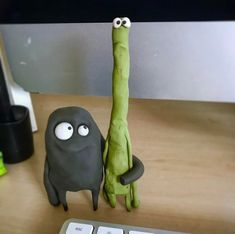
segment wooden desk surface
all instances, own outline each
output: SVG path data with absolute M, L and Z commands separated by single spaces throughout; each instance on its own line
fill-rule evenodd
M 47 233 L 49 234 L 58 233 L 64 221 L 71 217 L 165 229 L 198 233 L 211 233 L 216 234 L 235 233 L 235 104 L 221 104 L 186 102 L 147 100 L 130 100 L 129 121 L 129 126 L 133 147 L 133 152 L 143 160 L 146 169 L 143 177 L 138 183 L 141 202 L 141 208 L 128 213 L 123 206 L 123 201 L 121 197 L 115 209 L 111 209 L 100 194 L 98 211 L 94 212 L 91 206 L 91 194 L 87 191 L 82 191 L 78 193 L 68 193 L 69 212 L 64 212 L 62 206 L 52 207 L 48 202 L 46 193 L 43 184 L 43 166 L 45 158 L 44 139 L 44 133 L 49 114 L 55 109 L 62 106 L 77 105 L 85 107 L 93 116 L 105 137 L 107 132 L 111 107 L 111 99 L 104 97 L 88 97 L 53 95 L 45 95 L 33 94 L 32 98 L 38 123 L 39 131 L 34 134 L 35 154 L 27 161 L 14 165 L 8 165 L 8 174 L 0 178 L 0 233 L 9 234 Z

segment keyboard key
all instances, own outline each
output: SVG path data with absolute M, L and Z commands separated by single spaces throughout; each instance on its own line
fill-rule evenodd
M 149 232 L 135 231 L 129 231 L 129 234 L 154 234 Z
M 93 226 L 92 225 L 79 223 L 72 222 L 70 223 L 69 224 L 67 228 L 66 233 L 67 234 L 92 234 L 93 228 Z
M 123 234 L 123 229 L 118 228 L 114 228 L 101 226 L 98 228 L 97 234 Z

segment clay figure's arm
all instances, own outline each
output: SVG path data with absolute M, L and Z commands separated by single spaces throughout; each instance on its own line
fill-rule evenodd
M 144 171 L 144 166 L 142 162 L 137 157 L 133 155 L 133 166 L 129 171 L 125 173 L 120 177 L 120 181 L 122 185 L 126 185 L 131 183 L 137 180 L 143 175 Z
M 120 177 L 120 181 L 122 185 L 125 185 L 130 184 L 137 180 L 138 179 L 143 175 L 144 171 L 144 166 L 142 162 L 136 156 L 132 155 L 131 142 L 130 137 L 128 131 L 127 131 L 126 135 L 125 135 L 127 143 L 128 153 L 129 163 L 129 167 L 130 169 Z
M 60 204 L 55 188 L 54 188 L 49 179 L 49 167 L 47 159 L 45 160 L 44 171 L 44 185 L 46 189 L 49 201 L 52 204 L 50 205 L 56 206 Z

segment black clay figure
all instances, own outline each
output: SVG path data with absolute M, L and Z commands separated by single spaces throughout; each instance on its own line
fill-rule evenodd
M 46 143 L 46 157 L 44 175 L 44 183 L 48 196 L 49 200 L 52 205 L 56 206 L 62 203 L 65 211 L 68 210 L 66 199 L 66 191 L 92 190 L 93 208 L 95 211 L 98 207 L 98 197 L 103 174 L 103 168 L 102 155 L 104 144 L 104 140 L 100 132 L 100 131 L 92 117 L 85 109 L 77 107 L 66 107 L 64 108 L 58 109 L 51 114 L 49 118 L 45 137 Z

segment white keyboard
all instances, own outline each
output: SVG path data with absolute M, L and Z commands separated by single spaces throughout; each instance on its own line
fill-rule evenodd
M 63 225 L 60 231 L 60 234 L 185 234 L 187 233 L 162 230 L 158 229 L 146 228 L 141 227 L 124 225 L 93 221 L 76 219 L 68 219 Z

